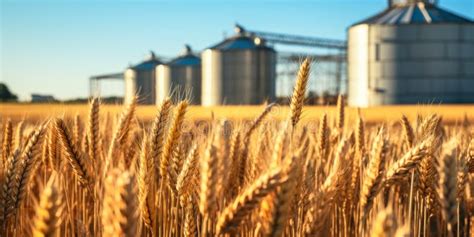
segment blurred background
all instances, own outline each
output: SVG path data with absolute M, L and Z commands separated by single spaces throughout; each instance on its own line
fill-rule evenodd
M 142 104 L 154 104 L 171 95 L 190 98 L 193 103 L 207 106 L 227 104 L 260 104 L 267 100 L 284 102 L 291 91 L 300 61 L 308 56 L 314 60 L 307 95 L 309 104 L 332 104 L 338 94 L 347 95 L 349 105 L 363 107 L 388 104 L 443 103 L 474 103 L 474 0 L 384 0 L 244 1 L 178 1 L 78 0 L 65 1 L 45 0 L 1 0 L 0 71 L 0 92 L 5 100 L 41 102 L 63 101 L 84 102 L 91 96 L 101 96 L 106 102 L 119 103 L 138 93 Z

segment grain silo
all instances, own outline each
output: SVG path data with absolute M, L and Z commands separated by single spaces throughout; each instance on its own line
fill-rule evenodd
M 162 64 L 160 60 L 158 60 L 153 52 L 150 52 L 149 57 L 144 61 L 134 66 L 129 67 L 124 73 L 125 87 L 125 103 L 130 102 L 134 95 L 138 95 L 140 104 L 154 104 L 156 99 L 155 84 L 155 72 L 156 66 Z
M 348 32 L 348 53 L 349 105 L 363 107 L 386 104 L 445 103 L 474 103 L 474 25 L 473 21 L 438 7 L 436 1 L 420 0 L 411 0 L 399 1 L 391 0 L 387 9 L 376 15 L 351 26 Z
M 182 55 L 165 64 L 161 64 L 156 67 L 156 103 L 160 104 L 165 98 L 170 96 L 174 93 L 176 93 L 178 97 L 186 97 L 193 104 L 200 104 L 201 98 L 201 59 L 192 53 L 191 49 L 187 44 Z
M 202 54 L 202 105 L 209 106 L 227 104 L 258 104 L 262 103 L 266 100 L 274 100 L 275 96 L 276 54 L 273 48 L 266 46 L 263 39 L 250 35 L 240 27 L 236 27 L 236 35 L 226 39 L 216 45 L 205 50 Z

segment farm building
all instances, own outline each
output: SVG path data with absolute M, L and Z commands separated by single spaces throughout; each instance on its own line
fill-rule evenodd
M 274 100 L 275 96 L 276 59 L 276 53 L 273 48 L 266 46 L 265 41 L 261 38 L 246 34 L 246 32 L 236 27 L 237 31 L 235 35 L 203 51 L 202 56 L 202 105 L 209 106 L 227 104 L 258 104 L 263 103 L 266 99 L 270 100 Z
M 363 107 L 390 104 L 445 103 L 474 103 L 474 22 L 464 17 L 457 15 L 439 7 L 436 1 L 428 0 L 414 0 L 396 1 L 392 0 L 383 12 L 355 24 L 348 29 L 348 105 Z
M 177 94 L 178 97 L 185 97 L 190 100 L 190 104 L 200 104 L 201 98 L 201 60 L 198 56 L 194 55 L 189 45 L 186 45 L 183 53 L 179 56 L 167 63 L 158 65 L 156 68 L 156 94 L 157 104 L 159 104 L 167 97 Z
M 139 98 L 139 103 L 144 104 L 154 104 L 156 100 L 156 85 L 155 81 L 156 73 L 156 67 L 162 63 L 155 55 L 152 51 L 149 56 L 145 61 L 144 61 L 134 66 L 127 68 L 124 73 L 125 89 L 125 94 L 124 99 L 126 103 L 130 102 L 132 98 L 137 94 Z

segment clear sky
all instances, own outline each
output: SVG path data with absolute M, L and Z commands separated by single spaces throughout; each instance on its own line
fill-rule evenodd
M 0 0 L 0 81 L 7 83 L 11 90 L 19 95 L 21 99 L 27 99 L 31 93 L 51 94 L 61 99 L 88 96 L 88 79 L 90 75 L 123 71 L 129 64 L 141 61 L 150 49 L 160 55 L 175 56 L 181 51 L 185 43 L 189 43 L 196 50 L 201 50 L 222 40 L 224 34 L 231 35 L 235 21 L 250 29 L 340 39 L 345 39 L 347 27 L 353 23 L 376 13 L 386 8 L 387 0 L 264 0 L 196 0 L 192 1 L 178 0 L 171 1 L 119 0 Z M 474 0 L 440 0 L 440 6 L 462 15 L 474 18 Z M 102 95 L 122 94 L 123 86 L 121 82 L 102 84 Z

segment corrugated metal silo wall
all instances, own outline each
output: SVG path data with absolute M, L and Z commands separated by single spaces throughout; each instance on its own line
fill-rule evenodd
M 167 97 L 176 96 L 181 99 L 187 98 L 191 104 L 201 104 L 201 65 L 189 66 L 182 66 L 158 65 L 156 69 L 157 73 L 156 82 L 157 82 L 156 89 L 157 94 L 156 99 L 156 103 L 159 104 Z
M 225 51 L 223 61 L 223 103 L 228 104 L 253 104 L 256 100 L 258 82 L 256 76 L 258 66 L 257 61 L 256 52 L 251 50 L 235 50 L 233 51 Z
M 156 105 L 160 105 L 164 99 L 170 96 L 171 77 L 170 68 L 167 66 L 162 64 L 157 66 L 155 70 L 156 70 Z
M 201 104 L 201 65 L 193 66 L 179 66 L 171 66 L 171 74 L 173 93 L 177 93 L 181 95 L 184 94 L 186 98 L 190 99 L 190 103 L 195 104 Z
M 125 82 L 125 95 L 124 102 L 129 103 L 133 97 L 137 95 L 139 99 L 138 98 L 138 103 L 143 104 L 155 104 L 155 70 L 139 71 L 131 69 L 127 69 L 124 74 Z
M 136 76 L 135 71 L 131 69 L 127 69 L 124 73 L 125 89 L 124 103 L 126 104 L 130 103 L 132 99 L 136 94 Z
M 263 50 L 259 52 L 259 56 L 260 64 L 259 77 L 261 82 L 260 87 L 260 97 L 257 103 L 261 103 L 265 101 L 271 102 L 275 101 L 276 97 L 276 69 L 277 57 L 275 51 Z
M 140 71 L 136 71 L 136 85 L 137 93 L 139 97 L 139 103 L 142 104 L 154 104 L 156 101 L 156 92 L 155 87 L 156 89 L 155 80 L 155 70 L 138 70 Z
M 222 52 L 216 50 L 208 49 L 203 52 L 201 57 L 202 69 L 202 86 L 201 90 L 202 92 L 201 97 L 201 101 L 203 106 L 209 106 L 220 105 L 222 102 L 222 88 L 223 80 L 222 82 L 223 72 L 223 56 Z
M 350 106 L 367 107 L 368 105 L 368 92 L 369 87 L 368 80 L 369 76 L 368 71 L 368 53 L 369 55 L 368 46 L 369 45 L 368 38 L 368 32 L 369 28 L 368 25 L 359 25 L 349 29 L 348 40 L 348 102 Z
M 231 50 L 222 52 L 215 50 L 206 50 L 202 56 L 203 71 L 202 98 L 202 104 L 206 106 L 225 104 L 261 104 L 267 99 L 271 101 L 275 99 L 276 54 L 272 51 L 266 50 L 252 50 Z
M 349 45 L 349 82 L 350 88 L 349 101 L 352 105 L 363 106 L 362 99 L 354 97 L 367 97 L 368 105 L 398 104 L 435 103 L 474 103 L 474 25 L 470 24 L 461 25 L 457 24 L 411 24 L 409 25 L 369 25 L 366 32 L 354 30 L 357 26 L 350 30 L 350 38 L 364 38 L 366 33 L 368 38 L 368 49 L 355 49 Z M 363 74 L 356 66 L 364 67 L 364 60 L 367 64 L 368 93 L 364 93 Z M 364 55 L 364 50 L 368 53 L 368 60 L 361 58 L 351 61 L 351 55 L 358 51 Z M 358 89 L 354 89 L 351 85 L 357 85 Z M 358 32 L 362 36 L 356 36 Z

